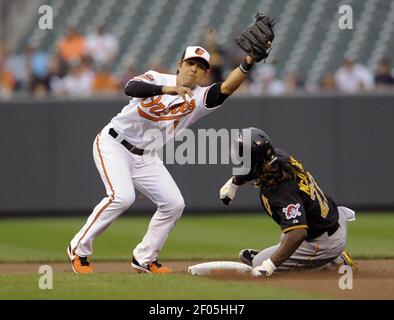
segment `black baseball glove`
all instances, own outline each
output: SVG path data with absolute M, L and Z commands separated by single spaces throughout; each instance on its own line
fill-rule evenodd
M 274 35 L 273 28 L 275 24 L 273 18 L 257 13 L 255 17 L 255 21 L 253 25 L 244 30 L 242 34 L 236 37 L 236 43 L 244 52 L 250 56 L 257 62 L 267 58 L 270 52 L 271 46 L 269 42 L 273 43 Z

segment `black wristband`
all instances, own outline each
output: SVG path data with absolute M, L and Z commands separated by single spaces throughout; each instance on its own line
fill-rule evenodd
M 241 64 L 240 64 L 239 68 L 244 74 L 248 74 L 251 69 L 253 66 L 253 64 L 251 64 L 247 63 L 246 59 L 245 58 Z

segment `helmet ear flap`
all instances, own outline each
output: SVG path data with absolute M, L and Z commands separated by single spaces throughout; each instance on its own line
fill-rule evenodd
M 262 165 L 266 163 L 271 164 L 277 160 L 276 154 L 273 146 L 269 137 L 265 132 L 261 130 L 256 128 L 250 127 L 251 128 L 240 129 L 237 138 L 236 136 L 237 142 L 232 146 L 238 149 L 232 149 L 235 154 L 239 155 L 240 158 L 250 155 L 253 162 Z

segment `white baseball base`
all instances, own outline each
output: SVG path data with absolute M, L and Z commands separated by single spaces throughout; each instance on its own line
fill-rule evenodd
M 191 273 L 193 275 L 205 275 L 209 274 L 213 271 L 224 270 L 228 271 L 229 270 L 235 271 L 239 273 L 244 273 L 251 272 L 253 268 L 243 263 L 227 261 L 216 261 L 212 262 L 208 262 L 195 265 L 188 267 L 188 273 Z

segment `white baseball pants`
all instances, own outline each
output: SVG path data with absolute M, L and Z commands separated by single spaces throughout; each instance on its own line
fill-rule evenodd
M 69 259 L 73 259 L 75 254 L 83 257 L 91 255 L 93 251 L 93 240 L 107 229 L 113 221 L 132 205 L 135 200 L 135 188 L 141 192 L 157 205 L 157 210 L 151 219 L 146 233 L 143 239 L 132 252 L 135 258 L 143 267 L 156 259 L 169 234 L 182 214 L 185 205 L 183 198 L 178 187 L 158 156 L 149 157 L 133 154 L 120 144 L 121 136 L 116 139 L 109 135 L 108 131 L 111 126 L 107 125 L 95 139 L 93 147 L 93 157 L 106 189 L 107 195 L 95 208 L 80 231 L 75 236 L 70 243 L 72 255 Z

